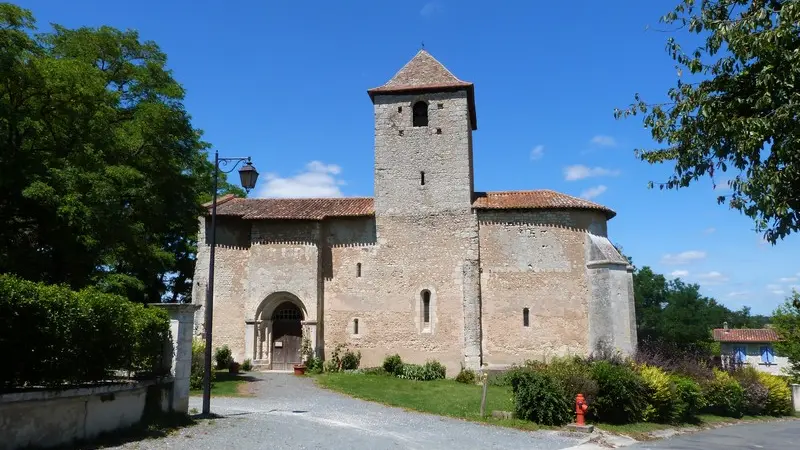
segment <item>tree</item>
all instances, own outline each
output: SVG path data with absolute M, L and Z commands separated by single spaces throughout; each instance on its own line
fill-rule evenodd
M 674 172 L 667 181 L 658 183 L 660 188 L 675 189 L 685 187 L 707 175 L 716 183 L 727 183 L 731 194 L 718 196 L 718 204 L 726 203 L 754 220 L 756 229 L 772 244 L 800 228 L 800 121 L 800 0 L 683 0 L 674 10 L 662 17 L 660 21 L 703 37 L 703 44 L 686 52 L 673 36 L 668 39 L 666 49 L 677 65 L 678 83 L 668 91 L 669 102 L 649 104 L 636 94 L 634 103 L 626 110 L 614 110 L 617 118 L 642 114 L 645 127 L 650 129 L 653 139 L 664 146 L 653 149 L 637 149 L 636 154 L 642 160 L 651 163 L 674 163 Z
M 198 217 L 212 187 L 207 143 L 201 140 L 201 131 L 194 128 L 183 105 L 184 91 L 166 67 L 166 57 L 154 42 L 141 42 L 136 31 L 122 31 L 109 27 L 68 29 L 54 24 L 50 33 L 37 33 L 31 12 L 4 2 L 0 8 L 0 183 L 0 272 L 10 272 L 31 280 L 67 284 L 76 290 L 92 284 L 137 301 L 158 301 L 167 291 L 175 300 L 187 296 L 193 271 Z M 221 183 L 223 192 L 230 189 L 228 183 Z
M 791 296 L 786 298 L 785 302 L 774 311 L 773 316 L 773 327 L 782 340 L 776 343 L 776 350 L 782 354 L 788 357 L 790 368 L 787 370 L 795 382 L 800 382 L 800 294 L 795 289 Z

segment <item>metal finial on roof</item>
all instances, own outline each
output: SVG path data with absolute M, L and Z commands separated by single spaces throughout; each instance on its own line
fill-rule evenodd
M 424 51 L 425 46 L 424 41 L 422 41 L 421 44 L 421 49 L 423 49 Z

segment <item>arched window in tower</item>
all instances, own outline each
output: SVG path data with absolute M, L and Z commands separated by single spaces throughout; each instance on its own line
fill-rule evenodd
M 426 102 L 422 101 L 417 101 L 413 106 L 413 127 L 423 127 L 428 126 L 428 106 Z
M 428 325 L 430 324 L 430 301 L 431 293 L 427 290 L 422 291 L 422 314 L 423 324 Z
M 525 307 L 527 308 L 523 308 L 523 325 L 524 327 L 528 327 L 530 326 L 529 315 L 529 308 Z

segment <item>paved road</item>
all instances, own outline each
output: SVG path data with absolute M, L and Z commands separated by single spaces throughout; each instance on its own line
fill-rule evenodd
M 311 380 L 287 374 L 258 374 L 262 381 L 253 383 L 258 387 L 256 398 L 212 398 L 212 411 L 224 417 L 185 429 L 164 438 L 127 443 L 118 449 L 265 449 L 345 449 L 349 450 L 398 449 L 561 449 L 581 443 L 581 437 L 553 431 L 526 432 L 412 412 L 354 399 L 316 387 Z M 201 408 L 200 398 L 191 398 L 190 408 Z
M 627 448 L 634 449 L 708 450 L 757 449 L 779 450 L 783 449 L 800 448 L 800 421 L 781 421 L 765 423 L 740 425 L 720 428 L 689 435 L 680 435 L 660 441 L 638 443 Z

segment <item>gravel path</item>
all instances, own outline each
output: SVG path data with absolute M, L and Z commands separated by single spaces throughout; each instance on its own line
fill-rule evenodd
M 164 438 L 128 443 L 116 448 L 133 449 L 217 449 L 224 448 L 247 449 L 263 448 L 294 449 L 519 449 L 561 449 L 576 445 L 582 441 L 582 437 L 551 431 L 529 432 L 485 425 L 414 412 L 358 400 L 319 388 L 311 380 L 287 374 L 254 374 L 262 380 L 254 383 L 257 396 L 253 398 L 212 398 L 212 412 L 224 416 L 180 431 Z M 200 408 L 202 399 L 192 397 L 189 408 Z

